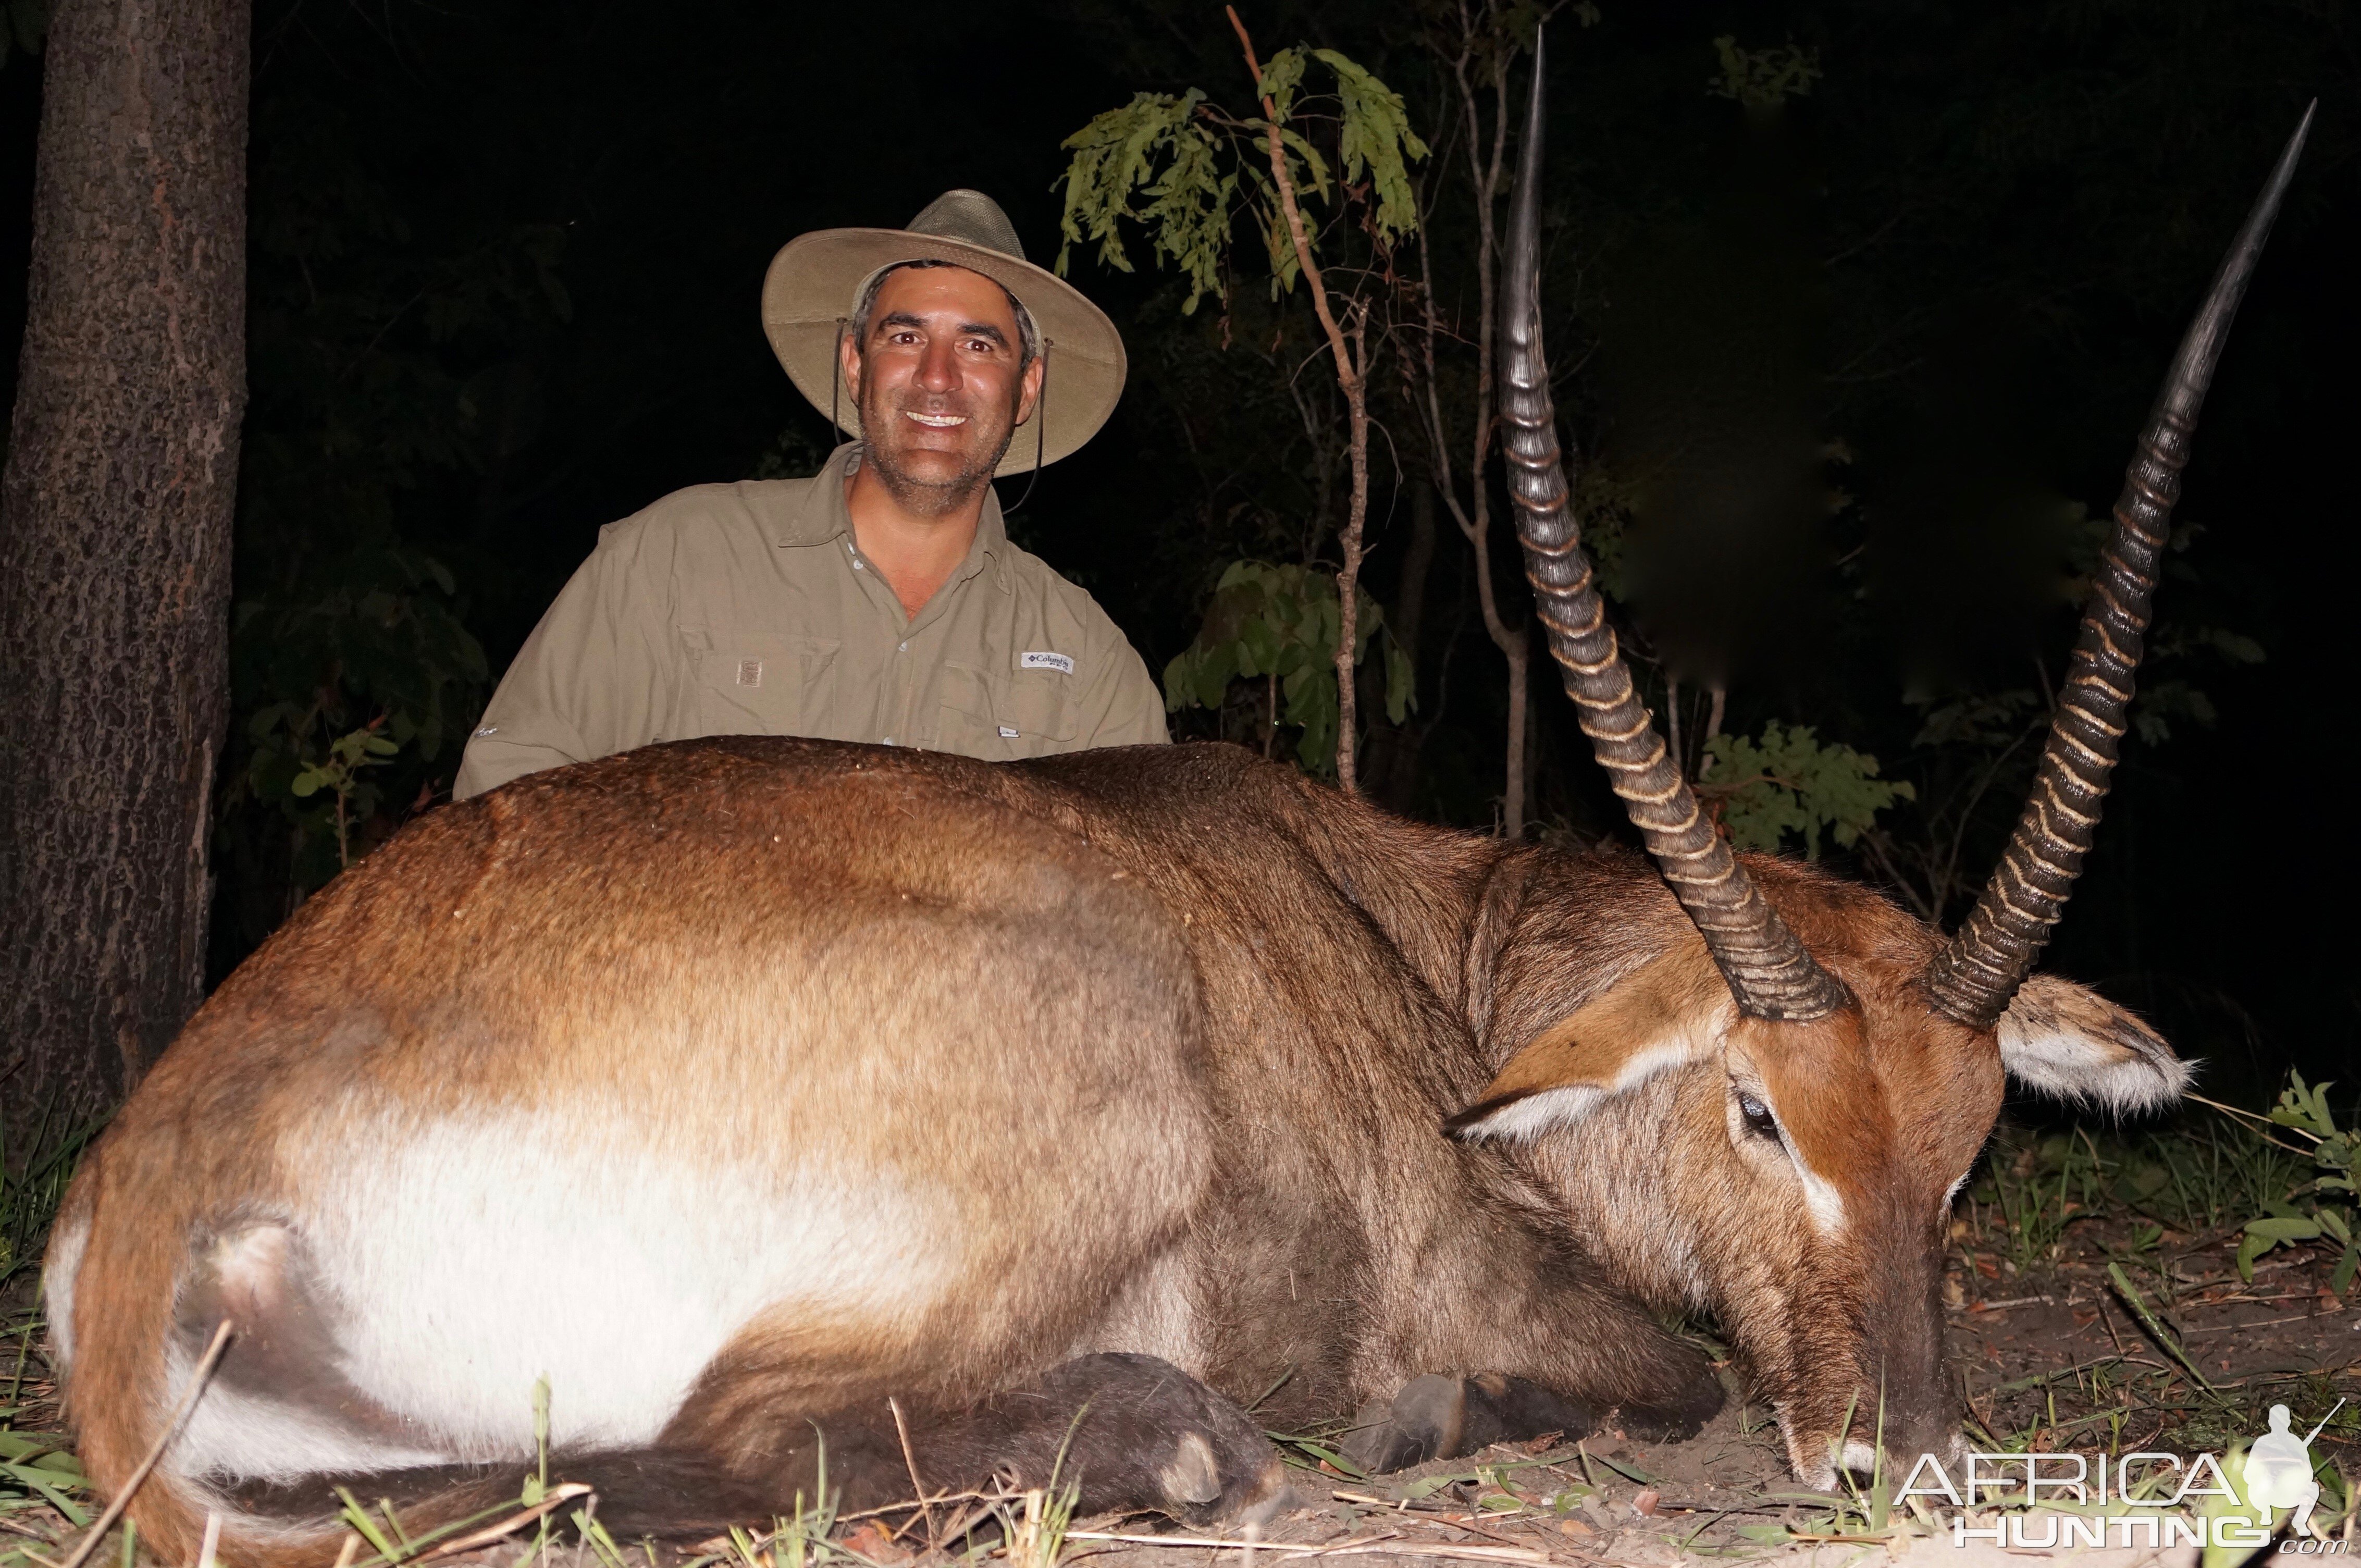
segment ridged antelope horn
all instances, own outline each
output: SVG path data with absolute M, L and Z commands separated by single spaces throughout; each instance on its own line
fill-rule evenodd
M 1501 302 L 1499 391 L 1504 454 L 1527 570 L 1549 644 L 1584 731 L 1673 891 L 1699 930 L 1743 1013 L 1763 1019 L 1807 1021 L 1848 1004 L 1846 989 L 1816 962 L 1741 868 L 1675 767 L 1639 698 L 1603 608 L 1572 510 L 1548 385 L 1538 295 L 1540 177 L 1543 132 L 1543 50 L 1537 36 L 1529 112 L 1507 242 Z
M 2159 565 L 2196 420 L 2224 342 L 2292 176 L 2312 120 L 2309 107 L 2219 269 L 2179 349 L 2130 466 L 2111 535 L 2096 573 L 2030 797 L 1994 873 L 1971 916 L 1926 971 L 1926 986 L 1939 1011 L 1979 1029 L 1995 1024 L 2029 971 L 2059 916 L 2092 844 L 2124 733 Z

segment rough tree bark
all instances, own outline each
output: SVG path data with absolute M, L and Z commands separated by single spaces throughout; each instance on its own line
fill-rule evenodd
M 27 319 L 0 505 L 0 1113 L 14 1160 L 44 1123 L 52 1135 L 105 1108 L 152 1060 L 201 998 L 207 906 L 208 796 L 227 720 L 227 636 L 232 508 L 245 390 L 245 173 L 250 46 L 248 0 L 62 0 L 49 31 L 37 161 Z

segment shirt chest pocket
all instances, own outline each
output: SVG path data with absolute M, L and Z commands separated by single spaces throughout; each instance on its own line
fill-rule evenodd
M 1080 713 L 1071 693 L 1071 676 L 1053 670 L 997 673 L 948 662 L 944 667 L 944 696 L 939 749 L 988 760 L 1007 760 L 1038 756 L 1069 746 L 1080 732 Z
M 829 712 L 840 644 L 839 641 L 719 627 L 683 627 L 678 630 L 688 660 L 697 735 L 741 734 L 820 735 Z

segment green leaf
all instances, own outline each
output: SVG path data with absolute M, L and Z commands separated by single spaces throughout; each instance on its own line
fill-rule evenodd
M 1126 272 L 1133 269 L 1120 236 L 1123 223 L 1136 223 L 1147 231 L 1158 263 L 1170 262 L 1190 278 L 1191 291 L 1183 313 L 1192 313 L 1202 294 L 1220 291 L 1219 269 L 1227 246 L 1237 178 L 1218 167 L 1221 145 L 1196 117 L 1205 94 L 1194 89 L 1180 96 L 1141 92 L 1125 107 L 1103 113 L 1060 145 L 1072 155 L 1060 182 L 1066 195 L 1060 220 L 1061 247 L 1054 270 L 1067 276 L 1073 246 L 1095 241 L 1099 264 Z
M 1644 1486 L 1654 1484 L 1659 1478 L 1627 1458 L 1619 1458 L 1593 1453 L 1587 1455 L 1590 1459 L 1638 1484 Z
M 1387 655 L 1387 712 L 1389 724 L 1400 726 L 1405 721 L 1408 712 L 1416 707 L 1415 671 L 1406 652 L 1389 638 Z
M 1722 805 L 1722 820 L 1739 848 L 1776 852 L 1788 834 L 1801 839 L 1807 859 L 1817 860 L 1823 830 L 1829 830 L 1839 846 L 1850 847 L 1895 800 L 1915 798 L 1915 788 L 1908 782 L 1881 780 L 1877 759 L 1845 746 L 1821 744 L 1809 726 L 1784 727 L 1774 719 L 1765 724 L 1760 740 L 1736 735 L 1717 736 L 1707 743 L 1708 761 L 1700 771 L 1700 794 Z
M 2250 1232 L 2242 1240 L 2235 1255 L 2235 1264 L 2242 1280 L 2251 1285 L 2254 1276 L 2254 1265 L 2260 1256 L 2279 1244 L 2275 1239 Z
M 1411 127 L 1401 97 L 1351 59 L 1334 49 L 1319 49 L 1313 53 L 1336 74 L 1342 105 L 1339 148 L 1346 184 L 1357 184 L 1367 170 L 1375 197 L 1373 226 L 1380 244 L 1389 247 L 1416 227 L 1416 204 L 1407 165 L 1427 157 L 1429 149 Z
M 89 1524 L 90 1515 L 68 1496 L 64 1487 L 80 1484 L 78 1478 L 64 1476 L 29 1465 L 0 1464 L 0 1474 L 35 1492 L 79 1528 Z
M 2361 1266 L 2361 1248 L 2348 1244 L 2331 1277 L 2330 1287 L 2337 1295 L 2342 1296 L 2350 1291 L 2356 1271 L 2356 1266 Z
M 2247 1235 L 2267 1237 L 2274 1243 L 2317 1239 L 2323 1232 L 2320 1223 L 2311 1218 L 2274 1216 L 2249 1221 L 2243 1228 Z
M 1201 112 L 1206 94 L 1193 88 L 1181 96 L 1139 92 L 1128 104 L 1099 115 L 1060 145 L 1071 157 L 1059 182 L 1065 191 L 1056 272 L 1067 276 L 1075 245 L 1094 245 L 1100 265 L 1131 271 L 1121 227 L 1132 223 L 1148 236 L 1157 265 L 1170 264 L 1188 277 L 1191 288 L 1181 313 L 1192 313 L 1204 294 L 1219 294 L 1242 181 L 1252 194 L 1246 204 L 1264 244 L 1274 300 L 1292 291 L 1301 268 L 1268 171 L 1268 120 L 1235 121 L 1245 131 L 1217 135 Z M 1328 163 L 1315 145 L 1287 124 L 1301 89 L 1309 59 L 1318 59 L 1336 75 L 1340 104 L 1338 148 L 1347 185 L 1368 179 L 1372 203 L 1370 229 L 1381 247 L 1390 247 L 1416 227 L 1416 204 L 1407 167 L 1429 152 L 1411 128 L 1400 98 L 1376 77 L 1336 50 L 1286 49 L 1268 61 L 1257 88 L 1276 115 L 1284 162 L 1301 202 L 1331 201 L 1334 182 Z
M 1754 50 L 1741 49 L 1734 36 L 1726 35 L 1713 39 L 1721 69 L 1720 79 L 1708 82 L 1710 95 L 1732 99 L 1752 108 L 1773 108 L 1790 97 L 1808 97 L 1813 84 L 1821 77 L 1817 49 L 1804 49 L 1793 44 Z
M 1290 114 L 1306 66 L 1306 58 L 1300 49 L 1289 48 L 1279 50 L 1265 66 L 1257 84 L 1257 96 L 1270 99 L 1282 123 Z
M 1323 201 L 1328 200 L 1330 177 L 1327 164 L 1316 148 L 1297 133 L 1281 128 L 1282 151 L 1295 154 L 1286 161 L 1290 177 L 1296 188 L 1300 203 L 1306 195 Z M 1298 159 L 1302 163 L 1302 172 L 1298 171 Z M 1292 247 L 1292 235 L 1289 233 L 1289 245 Z

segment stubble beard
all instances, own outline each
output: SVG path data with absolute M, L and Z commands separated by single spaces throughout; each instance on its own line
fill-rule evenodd
M 902 463 L 900 453 L 890 444 L 864 438 L 862 456 L 897 506 L 915 516 L 938 517 L 952 513 L 974 499 L 980 489 L 989 485 L 998 465 L 1010 445 L 1015 431 L 1014 409 L 992 411 L 975 403 L 943 409 L 925 408 L 921 400 L 912 402 L 923 411 L 965 413 L 972 424 L 996 411 L 1000 428 L 983 448 L 972 449 L 969 461 L 950 478 L 936 479 L 914 473 Z M 863 432 L 897 429 L 902 423 L 902 406 L 886 389 L 865 390 L 860 403 Z

